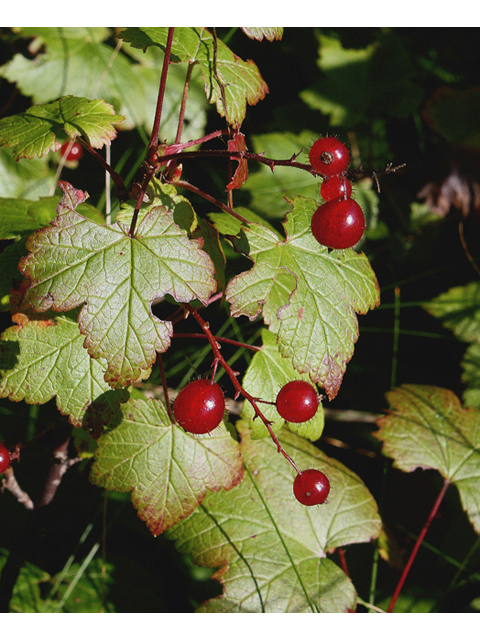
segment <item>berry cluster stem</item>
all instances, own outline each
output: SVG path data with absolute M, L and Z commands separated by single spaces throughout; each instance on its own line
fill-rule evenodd
M 230 366 L 221 354 L 220 346 L 211 331 L 209 325 L 201 316 L 194 307 L 185 302 L 184 307 L 195 319 L 201 327 L 211 345 L 214 355 L 214 369 L 219 364 L 223 367 L 232 382 L 236 392 L 236 399 L 240 394 L 250 403 L 255 411 L 255 417 L 259 417 L 265 425 L 269 433 L 277 447 L 278 452 L 282 454 L 299 475 L 300 472 L 293 460 L 286 452 L 281 445 L 277 437 L 271 427 L 271 423 L 263 414 L 257 404 L 258 400 L 246 391 L 238 381 L 236 372 Z

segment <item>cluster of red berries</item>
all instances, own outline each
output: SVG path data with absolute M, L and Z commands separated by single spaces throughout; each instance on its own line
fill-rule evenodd
M 225 411 L 225 401 L 223 392 L 220 386 L 211 380 L 200 379 L 188 383 L 178 394 L 173 405 L 173 412 L 176 422 L 188 432 L 194 434 L 204 434 L 212 432 L 222 421 Z M 305 422 L 313 418 L 318 410 L 320 399 L 316 389 L 306 381 L 300 380 L 293 380 L 282 387 L 277 396 L 275 404 L 279 415 L 288 422 L 299 423 Z M 309 469 L 297 474 L 294 483 L 294 494 L 298 501 L 307 506 L 322 504 L 327 500 L 330 488 L 329 481 L 323 473 L 315 469 Z
M 312 146 L 309 153 L 310 163 L 315 172 L 323 177 L 320 193 L 325 202 L 314 213 L 311 223 L 311 229 L 314 236 L 319 243 L 331 249 L 344 249 L 352 247 L 360 241 L 365 229 L 365 219 L 361 208 L 356 201 L 351 198 L 352 186 L 345 173 L 350 161 L 349 153 L 347 147 L 335 137 L 324 137 L 317 140 Z

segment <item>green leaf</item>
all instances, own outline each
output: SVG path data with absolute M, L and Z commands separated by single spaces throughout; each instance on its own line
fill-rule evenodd
M 224 586 L 224 594 L 202 605 L 200 612 L 276 613 L 313 612 L 343 612 L 355 607 L 355 591 L 349 579 L 327 554 L 339 546 L 366 542 L 379 535 L 381 524 L 374 499 L 358 477 L 338 462 L 329 458 L 305 440 L 287 431 L 281 431 L 281 441 L 286 450 L 293 455 L 300 468 L 317 467 L 330 478 L 331 490 L 328 503 L 317 507 L 305 507 L 295 500 L 292 489 L 294 471 L 277 452 L 274 444 L 270 439 L 250 440 L 245 433 L 242 438 L 241 449 L 247 473 L 241 484 L 229 491 L 209 496 L 191 516 L 168 531 L 168 538 L 174 538 L 180 552 L 191 555 L 196 564 L 218 568 L 215 576 Z
M 249 207 L 259 214 L 270 219 L 281 220 L 289 210 L 288 198 L 301 196 L 314 198 L 318 196 L 321 181 L 307 171 L 287 166 L 276 166 L 273 171 L 266 165 L 262 164 L 256 172 L 251 172 L 243 188 L 249 192 L 251 196 Z M 308 151 L 313 141 L 320 136 L 308 130 L 297 135 L 290 132 L 276 132 L 252 136 L 252 144 L 254 152 L 273 159 L 287 159 L 297 155 L 297 161 L 309 164 Z
M 216 288 L 213 264 L 208 255 L 200 249 L 201 241 L 189 239 L 186 233 L 175 224 L 171 211 L 153 202 L 137 226 L 134 238 L 129 236 L 129 226 L 118 223 L 108 226 L 100 225 L 78 214 L 75 209 L 85 199 L 85 195 L 67 183 L 60 183 L 64 195 L 59 205 L 57 218 L 49 226 L 34 233 L 27 242 L 28 256 L 22 260 L 19 267 L 30 283 L 22 301 L 22 308 L 32 307 L 36 312 L 69 310 L 84 304 L 79 315 L 80 330 L 86 336 L 85 346 L 92 357 L 107 359 L 106 381 L 113 386 L 127 386 L 149 372 L 158 352 L 163 352 L 169 347 L 172 330 L 171 322 L 155 318 L 150 310 L 153 300 L 168 293 L 179 303 L 199 299 L 204 305 Z
M 53 197 L 41 198 L 37 201 L 18 198 L 0 198 L 0 239 L 13 239 L 24 234 L 29 234 L 34 231 L 48 225 L 56 216 L 56 211 L 58 204 L 58 195 Z M 104 219 L 102 214 L 92 206 L 86 203 L 82 203 L 79 207 L 79 212 L 86 217 L 88 217 L 98 222 L 103 223 Z
M 267 94 L 268 88 L 254 63 L 250 60 L 245 62 L 237 56 L 220 40 L 215 40 L 214 36 L 205 28 L 182 27 L 175 28 L 172 45 L 171 55 L 174 62 L 198 62 L 201 67 L 207 98 L 211 104 L 215 104 L 220 115 L 226 118 L 227 122 L 238 127 L 244 121 L 247 105 L 254 105 Z M 154 45 L 165 49 L 168 35 L 168 28 L 162 27 L 125 28 L 121 33 L 121 37 L 135 47 L 143 49 Z
M 435 317 L 439 319 L 445 327 L 453 331 L 457 338 L 464 341 L 474 341 L 480 339 L 480 282 L 474 281 L 465 285 L 454 287 L 436 297 L 428 303 L 424 305 L 425 310 Z
M 480 89 L 476 87 L 460 90 L 453 87 L 444 86 L 435 92 L 426 105 L 423 115 L 428 125 L 450 143 L 470 147 L 476 149 L 480 148 L 480 127 L 478 121 L 478 115 L 480 108 Z
M 43 603 L 41 595 L 41 585 L 47 583 L 50 578 L 49 574 L 45 571 L 37 566 L 29 562 L 25 562 L 19 571 L 18 578 L 13 589 L 12 596 L 9 603 L 9 612 L 14 613 L 40 613 Z M 4 549 L 0 547 L 0 573 L 7 561 L 9 553 Z
M 403 385 L 386 395 L 391 408 L 388 415 L 378 420 L 379 431 L 375 434 L 383 443 L 383 452 L 394 460 L 394 465 L 403 471 L 410 472 L 418 468 L 425 469 L 435 469 L 445 478 L 454 483 L 459 491 L 462 504 L 476 532 L 480 532 L 480 411 L 474 408 L 464 409 L 460 401 L 452 391 L 432 386 L 416 385 Z
M 231 438 L 223 423 L 211 433 L 204 436 L 193 436 L 171 421 L 163 404 L 156 400 L 131 400 L 121 406 L 122 418 L 119 424 L 100 437 L 91 472 L 91 481 L 107 489 L 121 492 L 132 491 L 132 502 L 140 518 L 145 521 L 153 535 L 158 535 L 192 512 L 195 506 L 202 502 L 207 491 L 218 491 L 222 488 L 229 489 L 241 481 L 243 474 L 243 466 L 238 443 Z
M 339 37 L 320 34 L 318 65 L 321 71 L 318 81 L 310 88 L 301 92 L 300 96 L 311 109 L 316 109 L 329 116 L 331 126 L 359 127 L 360 123 L 371 123 L 375 117 L 390 119 L 395 117 L 404 118 L 417 110 L 423 97 L 423 90 L 416 82 L 416 69 L 410 58 L 410 52 L 404 48 L 402 39 L 391 33 L 363 48 L 344 48 Z
M 12 154 L 8 149 L 0 147 L 0 197 L 7 198 L 26 198 L 33 200 L 42 197 L 46 197 L 50 194 L 52 185 L 55 180 L 54 171 L 47 157 L 35 158 L 30 160 L 26 159 L 15 161 L 12 156 Z
M 288 382 L 294 379 L 301 379 L 308 380 L 308 376 L 299 376 L 294 369 L 290 361 L 281 356 L 277 345 L 275 335 L 264 328 L 262 332 L 263 346 L 261 350 L 255 353 L 244 375 L 242 382 L 243 388 L 253 396 L 274 402 L 281 388 Z M 324 422 L 323 407 L 320 403 L 316 416 L 306 423 L 298 424 L 285 422 L 279 415 L 274 405 L 260 403 L 259 407 L 266 418 L 272 422 L 271 428 L 277 432 L 284 424 L 292 431 L 313 441 L 318 440 L 323 432 Z M 258 418 L 254 419 L 255 413 L 250 403 L 245 401 L 242 412 L 242 416 L 248 419 L 252 433 L 252 438 L 267 437 L 269 433 L 262 420 Z
M 475 281 L 464 285 L 454 287 L 436 297 L 424 305 L 424 309 L 442 322 L 443 326 L 452 331 L 457 338 L 465 342 L 472 342 L 464 353 L 461 363 L 463 370 L 462 381 L 466 386 L 462 396 L 465 406 L 480 408 L 480 283 Z
M 463 356 L 461 363 L 463 370 L 462 381 L 467 386 L 462 395 L 463 400 L 466 406 L 480 408 L 480 341 L 475 341 L 470 344 Z
M 261 41 L 265 38 L 270 41 L 277 40 L 281 40 L 283 33 L 284 28 L 280 27 L 273 28 L 263 27 L 242 27 L 243 32 L 249 37 L 256 40 Z
M 142 126 L 151 131 L 158 95 L 159 76 L 163 55 L 161 51 L 152 48 L 144 54 L 133 49 L 124 42 L 120 51 L 104 41 L 115 36 L 112 30 L 104 28 L 67 27 L 31 28 L 21 28 L 20 35 L 34 39 L 29 49 L 33 55 L 28 57 L 18 53 L 0 69 L 0 74 L 18 87 L 23 95 L 31 96 L 34 103 L 50 102 L 64 95 L 76 95 L 91 99 L 102 99 L 114 106 L 116 113 L 124 116 L 122 130 Z M 164 99 L 160 134 L 162 139 L 174 139 L 178 125 L 179 103 L 178 96 L 182 93 L 185 80 L 185 70 L 179 67 L 170 67 Z M 184 133 L 187 139 L 196 139 L 202 137 L 206 121 L 205 107 L 206 101 L 200 69 L 194 69 L 189 85 L 189 94 L 186 108 Z
M 127 391 L 113 391 L 104 380 L 105 363 L 99 360 L 93 360 L 83 348 L 84 337 L 80 333 L 77 323 L 69 317 L 61 316 L 31 320 L 23 314 L 15 314 L 14 319 L 18 324 L 9 328 L 2 333 L 0 340 L 0 396 L 17 402 L 23 400 L 30 404 L 43 404 L 56 397 L 58 410 L 64 415 L 69 416 L 70 422 L 77 427 L 82 426 L 94 430 L 98 427 L 96 416 L 101 410 L 103 419 L 116 413 L 120 402 L 125 402 L 128 397 Z
M 72 138 L 83 135 L 88 143 L 95 148 L 100 148 L 112 141 L 116 136 L 116 131 L 113 125 L 121 123 L 124 118 L 115 114 L 112 106 L 101 100 L 92 100 L 70 96 L 65 96 L 49 104 L 35 105 L 29 108 L 26 112 L 5 118 L 0 119 L 0 145 L 12 149 L 14 159 L 42 157 L 51 151 L 56 151 L 61 147 L 61 143 L 57 139 L 58 133 L 65 133 Z
M 226 299 L 231 305 L 232 316 L 246 315 L 251 319 L 257 317 L 270 295 L 278 274 L 286 271 L 294 276 L 297 284 L 288 301 L 277 311 L 279 349 L 282 355 L 291 359 L 293 366 L 298 372 L 308 374 L 313 382 L 317 382 L 325 389 L 330 399 L 336 395 L 341 384 L 346 365 L 353 355 L 354 346 L 359 334 L 356 313 L 364 313 L 379 304 L 379 290 L 375 275 L 366 256 L 353 250 L 331 251 L 319 244 L 311 234 L 310 225 L 311 218 L 318 205 L 315 200 L 295 198 L 285 223 L 286 239 L 282 241 L 263 226 L 252 224 L 245 232 L 250 248 L 249 256 L 255 264 L 253 268 L 234 277 L 227 286 Z

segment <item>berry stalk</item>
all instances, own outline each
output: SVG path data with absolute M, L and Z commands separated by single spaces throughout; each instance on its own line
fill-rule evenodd
M 219 363 L 223 367 L 232 382 L 236 392 L 236 399 L 240 394 L 251 404 L 255 412 L 255 417 L 259 417 L 265 425 L 277 447 L 277 451 L 282 454 L 299 475 L 300 472 L 293 460 L 286 452 L 281 445 L 277 437 L 271 427 L 271 423 L 263 414 L 257 404 L 258 399 L 250 395 L 242 386 L 238 381 L 237 375 L 223 357 L 220 351 L 220 346 L 211 331 L 208 324 L 200 315 L 194 307 L 185 302 L 184 307 L 195 319 L 199 324 L 207 337 L 214 353 L 214 362 L 216 367 Z

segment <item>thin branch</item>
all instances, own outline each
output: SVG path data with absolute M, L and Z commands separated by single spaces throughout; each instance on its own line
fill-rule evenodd
M 21 489 L 15 477 L 12 467 L 10 465 L 4 472 L 4 477 L 2 481 L 1 486 L 2 491 L 6 489 L 11 492 L 18 502 L 24 505 L 26 509 L 30 510 L 34 510 L 34 503 L 26 492 Z
M 166 83 L 169 65 L 174 32 L 175 27 L 170 27 L 168 33 L 161 78 L 153 127 L 147 151 L 147 159 L 149 156 L 151 151 L 158 146 L 159 133 Z
M 428 530 L 438 510 L 446 492 L 450 484 L 450 480 L 445 477 L 443 486 L 427 519 L 410 555 L 409 559 L 405 566 L 389 605 L 387 612 L 391 613 L 399 596 L 404 583 L 419 549 Z
M 220 201 L 209 194 L 198 188 L 186 181 L 182 180 L 177 180 L 175 183 L 176 186 L 184 188 L 202 197 L 226 212 L 230 214 L 244 224 L 249 224 L 248 220 Z
M 240 342 L 232 339 L 220 337 L 214 338 L 219 342 L 230 344 L 236 346 L 240 348 L 248 349 L 254 351 L 260 351 L 261 347 Z M 195 333 L 174 333 L 171 338 L 190 338 L 209 339 L 205 334 Z
M 277 447 L 278 452 L 282 454 L 295 470 L 298 474 L 300 472 L 293 460 L 285 451 L 281 445 L 271 426 L 271 423 L 262 413 L 257 403 L 259 399 L 253 397 L 242 387 L 237 378 L 238 374 L 234 371 L 223 357 L 220 351 L 220 346 L 211 331 L 207 322 L 206 323 L 195 308 L 189 304 L 185 302 L 184 307 L 195 319 L 199 324 L 210 342 L 214 355 L 214 366 L 221 365 L 229 377 L 236 391 L 236 397 L 242 395 L 252 406 L 255 412 L 255 417 L 260 418 L 266 427 Z
M 129 194 L 122 178 L 104 159 L 101 155 L 80 137 L 74 139 L 95 158 L 110 175 L 115 186 L 117 196 L 122 203 Z

